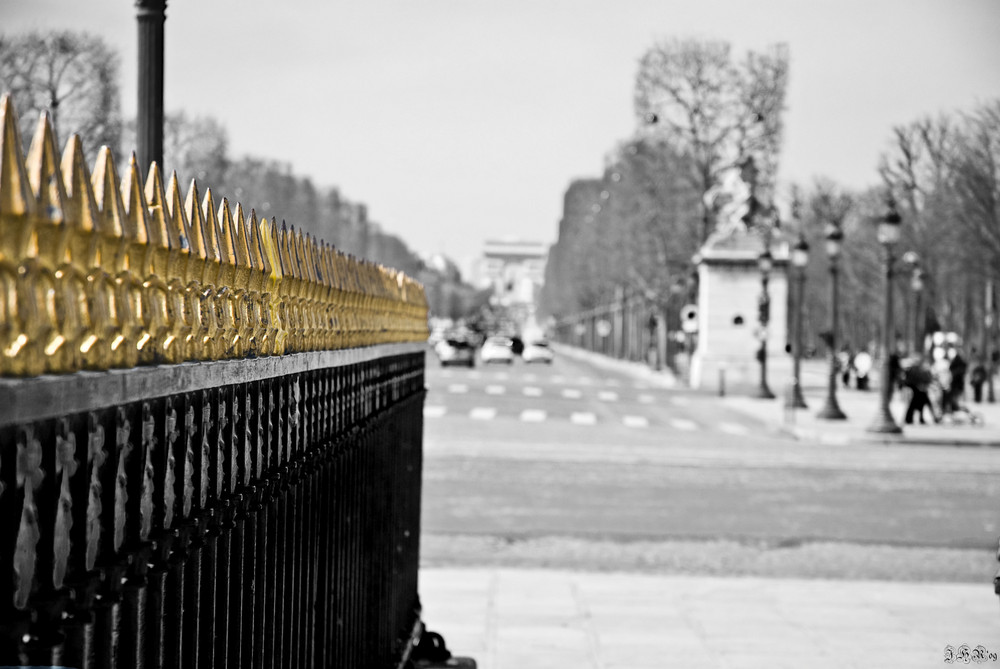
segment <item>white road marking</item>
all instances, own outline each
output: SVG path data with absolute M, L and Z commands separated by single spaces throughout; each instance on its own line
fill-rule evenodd
M 453 374 L 454 373 L 450 370 L 442 370 L 440 375 L 444 378 L 451 378 Z
M 562 384 L 566 382 L 566 378 L 565 377 L 560 375 L 556 375 L 551 378 L 552 383 L 557 384 Z
M 655 400 L 654 396 L 647 394 L 640 394 L 638 397 L 638 402 L 646 404 L 652 404 Z
M 482 374 L 478 371 L 470 371 L 467 373 L 467 377 L 473 379 L 479 379 L 481 375 Z
M 535 382 L 537 379 L 537 375 L 533 373 L 528 373 L 523 376 L 524 381 L 529 382 Z
M 542 422 L 546 420 L 547 414 L 544 410 L 532 409 L 521 411 L 520 420 L 526 422 Z
M 468 386 L 465 384 L 450 384 L 448 387 L 448 392 L 456 394 L 463 394 L 468 392 Z
M 741 436 L 746 435 L 749 431 L 747 427 L 743 425 L 734 423 L 724 422 L 719 425 L 719 429 L 723 432 L 734 435 Z
M 670 398 L 671 403 L 680 406 L 687 406 L 690 404 L 690 400 L 686 397 L 680 396 L 674 396 Z
M 573 412 L 570 417 L 571 423 L 581 425 L 595 425 L 597 421 L 596 415 L 590 412 Z
M 561 393 L 564 398 L 571 399 L 581 399 L 582 395 L 581 391 L 577 389 L 563 389 Z
M 495 417 L 497 412 L 495 408 L 489 407 L 476 407 L 471 410 L 468 417 L 474 420 L 491 420 Z
M 609 386 L 610 387 L 620 387 L 621 385 L 620 381 L 616 379 L 610 379 L 610 378 L 605 380 L 605 385 Z
M 445 415 L 446 411 L 446 407 L 442 406 L 434 406 L 428 405 L 424 407 L 423 412 L 424 417 L 431 418 L 437 418 Z
M 600 391 L 598 394 L 598 399 L 602 401 L 613 402 L 618 400 L 618 393 L 611 391 Z
M 531 386 L 523 387 L 523 395 L 530 397 L 538 397 L 542 396 L 542 392 L 541 388 Z
M 509 373 L 505 372 L 498 372 L 493 376 L 498 380 L 507 380 L 509 377 Z
M 505 394 L 506 390 L 504 386 L 498 385 L 488 385 L 485 389 L 486 394 L 493 395 L 501 395 Z
M 648 427 L 649 423 L 648 419 L 643 416 L 637 416 L 627 415 L 622 418 L 623 423 L 626 427 L 635 428 L 643 428 Z
M 577 382 L 583 385 L 589 385 L 593 383 L 593 380 L 589 377 L 578 377 Z
M 635 383 L 633 386 L 634 389 L 639 390 L 646 390 L 650 387 L 646 384 L 642 383 Z
M 671 425 L 676 429 L 686 431 L 694 431 L 698 429 L 697 424 L 691 420 L 679 418 L 675 418 L 670 421 Z

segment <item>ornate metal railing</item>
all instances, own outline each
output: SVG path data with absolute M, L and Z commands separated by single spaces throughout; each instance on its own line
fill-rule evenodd
M 0 663 L 89 667 L 386 667 L 404 664 L 420 630 L 417 587 L 424 351 L 426 304 L 421 286 L 401 273 L 348 257 L 304 235 L 199 193 L 195 184 L 182 199 L 175 175 L 165 189 L 155 164 L 142 187 L 134 157 L 120 182 L 109 150 L 102 149 L 91 177 L 78 138 L 71 137 L 59 162 L 50 123 L 43 116 L 25 161 L 11 103 L 0 100 L 0 596 Z

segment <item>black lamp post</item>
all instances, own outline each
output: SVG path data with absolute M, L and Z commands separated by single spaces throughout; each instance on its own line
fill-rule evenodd
M 892 284 L 894 257 L 893 252 L 900 235 L 901 218 L 896 209 L 894 198 L 890 194 L 887 201 L 887 212 L 878 222 L 878 240 L 885 248 L 885 266 L 886 284 L 885 305 L 883 319 L 882 345 L 883 349 L 880 389 L 880 405 L 878 413 L 867 431 L 877 433 L 899 434 L 903 431 L 893 418 L 889 408 L 893 388 L 892 367 L 891 363 L 893 343 L 893 288 Z
M 167 0 L 136 0 L 138 28 L 138 100 L 137 123 L 137 161 L 141 170 L 146 171 L 154 160 L 162 167 L 163 128 L 164 50 L 164 25 Z
M 839 324 L 839 292 L 838 283 L 839 259 L 842 249 L 843 233 L 839 225 L 830 222 L 826 229 L 826 253 L 829 260 L 829 264 L 831 295 L 831 322 L 828 342 L 830 362 L 829 366 L 828 389 L 825 405 L 817 415 L 818 418 L 830 420 L 843 420 L 847 417 L 840 408 L 836 398 L 837 360 L 837 335 Z
M 918 267 L 914 271 L 911 278 L 911 288 L 914 294 L 913 340 L 913 353 L 922 353 L 924 337 L 923 329 L 924 317 L 923 312 L 922 295 L 924 287 L 924 270 Z
M 803 334 L 803 317 L 805 298 L 806 269 L 809 258 L 809 246 L 805 239 L 804 235 L 800 232 L 799 238 L 792 250 L 791 260 L 796 272 L 797 291 L 796 310 L 794 316 L 793 368 L 793 385 L 792 392 L 786 399 L 786 406 L 790 408 L 808 408 L 802 393 L 800 372 Z
M 912 313 L 907 324 L 907 339 L 912 353 L 920 352 L 918 327 L 920 308 L 920 293 L 923 288 L 923 282 L 919 255 L 913 251 L 908 251 L 902 255 L 902 262 L 911 272 L 910 288 L 913 294 L 912 305 Z
M 770 301 L 768 290 L 769 276 L 773 266 L 773 259 L 769 249 L 769 235 L 765 235 L 765 247 L 758 258 L 758 267 L 761 273 L 761 294 L 759 300 L 759 331 L 760 347 L 758 353 L 758 357 L 760 364 L 760 383 L 755 397 L 763 399 L 772 399 L 776 396 L 770 390 L 767 383 L 767 329 L 769 321 Z

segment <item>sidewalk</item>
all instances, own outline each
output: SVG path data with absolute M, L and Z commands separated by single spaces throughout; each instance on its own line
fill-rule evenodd
M 1000 654 L 1000 605 L 989 584 L 915 583 L 645 575 L 500 568 L 423 568 L 419 576 L 424 619 L 430 630 L 441 633 L 454 655 L 474 657 L 481 669 L 554 669 L 566 667 L 604 669 L 661 669 L 669 667 L 728 669 L 832 668 L 836 669 L 943 667 L 945 647 L 966 645 Z
M 871 390 L 846 389 L 838 383 L 836 394 L 838 404 L 847 417 L 846 421 L 818 419 L 815 415 L 824 407 L 827 394 L 826 383 L 826 365 L 817 361 L 806 361 L 802 368 L 803 393 L 808 409 L 786 409 L 784 396 L 788 391 L 788 385 L 771 384 L 771 390 L 779 397 L 774 400 L 765 400 L 735 395 L 722 398 L 726 406 L 763 421 L 774 429 L 800 439 L 832 445 L 855 444 L 898 444 L 989 447 L 1000 447 L 1000 403 L 986 403 L 976 404 L 967 399 L 966 406 L 983 418 L 983 424 L 977 425 L 946 419 L 940 424 L 934 424 L 929 410 L 925 410 L 927 425 L 921 425 L 917 420 L 911 425 L 903 424 L 906 407 L 902 393 L 895 393 L 889 409 L 903 431 L 902 435 L 881 434 L 866 432 L 878 412 L 880 397 L 876 379 Z

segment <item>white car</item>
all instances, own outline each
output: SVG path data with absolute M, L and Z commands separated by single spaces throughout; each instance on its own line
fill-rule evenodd
M 541 340 L 537 340 L 525 344 L 524 348 L 521 354 L 522 359 L 527 363 L 539 362 L 549 364 L 553 363 L 554 355 L 547 341 Z
M 494 336 L 486 339 L 482 346 L 480 353 L 481 359 L 483 363 L 497 362 L 501 363 L 512 364 L 514 355 L 512 348 L 513 343 L 510 338 L 501 336 Z

